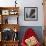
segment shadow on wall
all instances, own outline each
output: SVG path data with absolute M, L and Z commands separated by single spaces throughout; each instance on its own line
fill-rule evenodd
M 22 39 L 26 30 L 29 28 L 31 28 L 35 31 L 33 32 L 36 32 L 38 38 L 41 43 L 43 43 L 43 35 L 42 31 L 43 33 L 42 26 L 21 26 L 20 28 L 19 35 L 20 43 Z

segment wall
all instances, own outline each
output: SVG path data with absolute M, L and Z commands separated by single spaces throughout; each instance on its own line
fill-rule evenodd
M 20 29 L 19 35 L 20 43 L 22 39 L 24 35 L 24 34 L 27 30 L 28 28 L 32 28 L 35 33 L 36 33 L 38 38 L 41 43 L 43 43 L 43 35 L 42 30 L 42 26 L 21 26 Z
M 16 5 L 20 7 L 19 14 L 20 15 L 19 18 L 19 22 L 20 26 L 43 26 L 44 23 L 43 22 L 44 17 L 43 14 L 43 9 L 42 2 L 44 1 L 40 0 L 32 0 L 34 1 L 30 0 L 20 0 L 22 1 L 18 0 L 17 1 L 18 4 Z M 38 7 L 38 21 L 24 21 L 24 7 Z M 6 6 L 5 7 L 9 6 L 7 7 L 11 6 L 15 6 L 15 5 L 14 1 L 16 0 L 8 0 L 10 1 L 6 0 L 0 0 L 0 6 L 2 7 Z
M 21 6 L 20 17 L 19 20 L 20 20 L 20 23 L 19 24 L 23 26 L 43 26 L 43 6 L 42 6 L 42 0 L 34 0 L 33 2 L 32 0 L 24 0 L 24 1 L 19 1 L 22 7 Z M 38 21 L 24 21 L 24 7 L 38 7 Z M 22 18 L 20 19 L 20 18 Z

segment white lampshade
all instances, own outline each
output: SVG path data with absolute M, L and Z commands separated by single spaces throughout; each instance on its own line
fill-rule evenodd
M 17 32 L 16 28 L 15 27 L 14 32 Z

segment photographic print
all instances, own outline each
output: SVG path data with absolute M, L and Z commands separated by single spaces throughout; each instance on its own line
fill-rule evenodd
M 24 7 L 24 20 L 31 21 L 37 21 L 38 19 L 38 8 L 36 7 Z
M 2 15 L 9 15 L 9 10 L 2 10 Z

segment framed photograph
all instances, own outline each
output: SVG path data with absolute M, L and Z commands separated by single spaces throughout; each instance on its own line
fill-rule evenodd
M 3 24 L 18 24 L 18 16 L 3 16 L 2 21 Z
M 8 19 L 8 24 L 18 24 L 18 17 L 16 16 L 10 16 Z
M 27 21 L 37 21 L 38 19 L 38 8 L 36 7 L 24 7 L 24 20 Z
M 9 10 L 2 10 L 2 15 L 9 15 Z
M 3 16 L 2 20 L 2 24 L 8 24 L 8 16 Z

